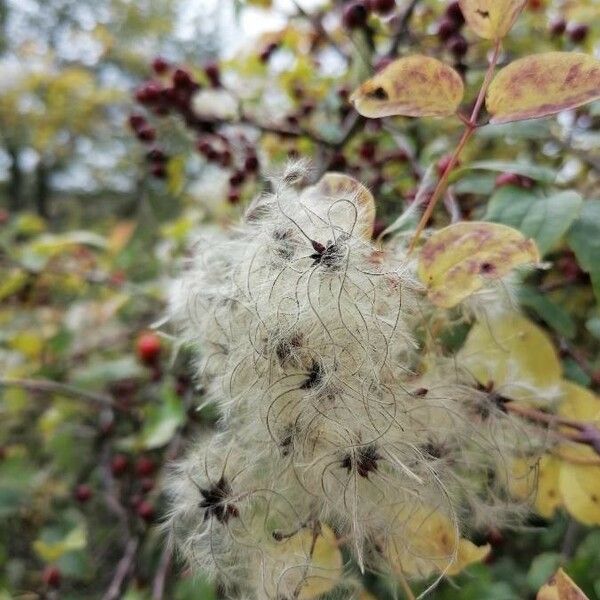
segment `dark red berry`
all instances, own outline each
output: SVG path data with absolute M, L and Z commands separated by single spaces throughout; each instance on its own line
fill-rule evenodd
M 165 73 L 169 70 L 170 66 L 168 62 L 162 57 L 159 56 L 154 59 L 152 63 L 152 67 L 155 73 L 161 75 Z
M 259 56 L 259 60 L 264 63 L 266 63 L 269 59 L 273 53 L 278 47 L 277 43 L 274 42 L 269 44 L 260 52 Z
M 245 178 L 245 173 L 241 171 L 237 171 L 231 175 L 229 179 L 229 182 L 232 187 L 236 187 L 241 185 L 244 182 Z
M 219 66 L 215 63 L 210 63 L 205 66 L 204 70 L 206 75 L 211 83 L 212 87 L 218 87 L 221 85 L 220 78 L 220 71 Z
M 147 522 L 151 522 L 154 518 L 155 512 L 153 505 L 147 501 L 143 499 L 138 505 L 136 511 L 140 518 Z
M 151 457 L 141 456 L 136 462 L 135 469 L 138 476 L 143 477 L 147 477 L 153 474 L 155 470 L 156 466 L 154 461 Z
M 241 196 L 240 192 L 238 188 L 233 188 L 229 191 L 228 196 L 228 202 L 231 204 L 235 204 L 239 203 Z
M 395 0 L 371 0 L 370 3 L 371 9 L 377 13 L 384 15 L 389 13 L 396 8 L 396 4 Z
M 147 156 L 148 160 L 156 162 L 163 162 L 166 160 L 166 156 L 164 152 L 159 148 L 153 148 L 148 152 L 146 156 Z
M 79 484 L 75 490 L 74 495 L 77 501 L 81 503 L 85 503 L 91 499 L 93 492 L 90 486 L 86 484 Z
M 311 114 L 315 109 L 315 103 L 310 101 L 305 101 L 307 102 L 303 102 L 300 108 L 301 113 L 303 116 L 307 116 Z
M 126 472 L 128 466 L 128 461 L 127 457 L 121 454 L 118 454 L 112 457 L 111 464 L 111 471 L 114 477 L 119 477 Z
M 136 132 L 145 126 L 146 126 L 147 122 L 145 117 L 139 114 L 133 114 L 129 116 L 129 124 L 132 130 Z
M 162 86 L 159 82 L 155 81 L 149 81 L 144 84 L 136 91 L 135 96 L 137 101 L 143 104 L 153 104 L 159 101 L 163 90 Z
M 574 43 L 579 43 L 585 40 L 587 36 L 589 31 L 589 27 L 585 24 L 574 24 L 570 26 L 568 32 L 570 40 Z
M 373 141 L 364 141 L 359 150 L 359 155 L 365 160 L 370 162 L 374 159 L 376 152 L 376 143 Z
M 448 41 L 452 36 L 458 33 L 458 28 L 456 23 L 453 19 L 446 17 L 440 21 L 437 31 L 437 35 L 440 40 L 444 42 Z
M 517 174 L 509 172 L 504 172 L 497 176 L 495 182 L 496 188 L 510 185 L 513 186 L 521 186 L 521 177 Z
M 42 579 L 45 585 L 51 588 L 59 588 L 61 584 L 62 577 L 61 572 L 57 566 L 49 565 L 44 568 L 42 575 Z
M 250 155 L 246 157 L 244 164 L 244 168 L 246 172 L 255 172 L 257 171 L 259 167 L 259 163 L 258 159 L 256 155 Z
M 164 162 L 155 162 L 151 165 L 150 170 L 152 176 L 158 179 L 165 179 L 167 176 L 167 171 Z
M 560 37 L 565 33 L 567 25 L 565 20 L 561 18 L 551 21 L 550 28 L 550 32 L 552 36 L 556 37 Z
M 140 141 L 147 143 L 153 142 L 156 138 L 156 131 L 152 126 L 146 125 L 137 130 L 137 136 Z
M 137 340 L 136 347 L 137 355 L 140 361 L 146 364 L 151 365 L 155 364 L 161 352 L 161 346 L 160 339 L 154 332 L 147 332 L 140 335 Z
M 344 102 L 348 100 L 350 93 L 350 92 L 347 87 L 342 87 L 337 90 L 337 94 L 340 99 L 340 100 L 344 101 Z
M 463 14 L 458 1 L 451 1 L 447 6 L 445 11 L 445 15 L 449 18 L 453 20 L 458 26 L 462 26 L 465 22 Z
M 342 16 L 343 25 L 348 29 L 355 29 L 363 27 L 367 24 L 368 12 L 366 5 L 362 1 L 357 1 L 349 4 L 345 7 Z
M 193 86 L 193 82 L 190 73 L 184 69 L 178 68 L 173 75 L 173 83 L 176 89 L 189 89 Z
M 286 122 L 292 127 L 297 127 L 298 125 L 298 117 L 295 115 L 288 115 L 286 118 Z
M 450 52 L 457 58 L 461 58 L 467 53 L 468 49 L 468 44 L 466 39 L 460 34 L 458 34 L 453 36 L 447 43 L 447 47 Z

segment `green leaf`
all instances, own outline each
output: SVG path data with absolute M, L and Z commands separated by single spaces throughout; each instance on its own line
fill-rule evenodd
M 600 200 L 589 200 L 584 202 L 579 217 L 573 224 L 568 236 L 568 243 L 573 250 L 582 269 L 591 275 L 594 291 L 599 302 L 600 302 Z
M 512 226 L 518 229 L 525 235 L 533 238 L 536 242 L 541 254 L 545 254 L 555 246 L 569 229 L 581 210 L 582 200 L 577 192 L 569 191 L 561 192 L 545 197 L 539 197 L 530 191 L 510 186 L 506 186 L 497 190 L 490 200 L 485 217 L 487 220 Z
M 457 170 L 451 175 L 450 180 L 452 181 L 460 179 L 463 175 L 472 170 L 486 170 L 498 172 L 509 172 L 528 177 L 537 181 L 548 184 L 553 183 L 557 175 L 551 168 L 519 162 L 492 160 L 486 161 L 477 161 Z
M 95 364 L 72 371 L 72 380 L 74 384 L 85 386 L 101 386 L 107 382 L 133 378 L 143 378 L 145 374 L 145 370 L 137 361 L 133 356 L 126 356 L 121 358 L 109 361 L 97 362 Z
M 561 554 L 554 552 L 544 552 L 535 557 L 532 562 L 527 575 L 527 583 L 532 591 L 537 591 L 551 576 L 554 573 L 561 563 Z
M 537 315 L 558 333 L 562 336 L 568 339 L 572 339 L 575 335 L 576 331 L 576 326 L 575 322 L 569 313 L 560 306 L 549 299 L 547 295 L 541 294 L 529 286 L 519 289 L 519 300 L 522 305 L 533 310 Z

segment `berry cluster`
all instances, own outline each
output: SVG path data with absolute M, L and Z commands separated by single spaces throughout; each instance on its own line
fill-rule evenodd
M 467 41 L 461 32 L 465 22 L 464 17 L 460 8 L 458 1 L 452 1 L 447 6 L 437 28 L 437 36 L 447 49 L 457 60 L 461 60 L 466 54 L 468 50 L 468 45 Z
M 586 40 L 590 28 L 586 24 L 580 23 L 568 23 L 564 18 L 557 18 L 551 22 L 549 27 L 551 36 L 557 39 L 566 34 L 571 42 L 575 44 L 579 44 Z

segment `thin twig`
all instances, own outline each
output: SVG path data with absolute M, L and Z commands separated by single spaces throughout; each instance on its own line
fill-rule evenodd
M 4 378 L 0 378 L 0 387 L 19 387 L 34 393 L 59 394 L 67 396 L 72 398 L 81 399 L 104 408 L 107 407 L 118 408 L 113 398 L 108 395 L 84 390 L 65 384 L 49 380 L 39 379 L 30 379 Z
M 395 56 L 401 43 L 408 33 L 409 31 L 409 24 L 413 14 L 420 0 L 411 0 L 404 12 L 400 20 L 397 30 L 392 39 L 392 42 L 387 54 L 390 58 Z
M 172 552 L 173 550 L 171 544 L 167 543 L 165 546 L 160 559 L 152 585 L 152 600 L 162 600 L 164 596 L 165 585 L 168 573 L 169 573 L 172 561 Z
M 128 578 L 130 574 L 136 557 L 139 541 L 137 538 L 132 538 L 127 545 L 124 553 L 116 568 L 113 578 L 107 592 L 103 595 L 103 600 L 116 600 L 122 597 L 122 589 L 125 582 Z
M 447 187 L 449 178 L 452 171 L 457 164 L 462 151 L 478 127 L 477 120 L 484 101 L 485 95 L 492 79 L 495 68 L 499 58 L 501 45 L 501 40 L 497 40 L 494 49 L 484 80 L 478 94 L 473 110 L 460 139 L 443 173 L 440 178 L 431 198 L 414 233 L 409 250 L 411 253 L 429 220 L 437 203 L 444 193 Z

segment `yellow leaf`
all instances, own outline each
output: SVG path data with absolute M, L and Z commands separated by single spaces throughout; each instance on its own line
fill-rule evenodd
M 30 279 L 29 275 L 26 272 L 19 269 L 12 269 L 11 271 L 5 274 L 4 279 L 0 283 L 0 301 L 20 291 L 27 283 Z
M 365 117 L 374 118 L 399 115 L 415 117 L 432 116 L 447 116 L 455 113 L 463 97 L 464 87 L 460 75 L 452 68 L 436 59 L 422 55 L 415 55 L 395 60 L 372 78 L 363 83 L 352 95 L 350 99 L 359 113 Z
M 424 245 L 419 256 L 418 274 L 422 282 L 427 286 L 429 298 L 435 305 L 446 308 L 453 307 L 485 285 L 488 281 L 501 278 L 520 265 L 537 262 L 540 257 L 534 241 L 526 238 L 517 230 L 504 225 L 485 222 L 461 222 L 444 228 L 434 233 Z
M 581 53 L 569 52 L 549 52 L 530 56 L 515 61 L 500 71 L 492 82 L 487 92 L 486 105 L 490 114 L 492 123 L 503 123 L 551 115 L 563 110 L 572 109 L 600 98 L 600 61 L 592 56 Z
M 477 546 L 468 540 L 459 536 L 456 528 L 449 518 L 437 511 L 433 511 L 422 508 L 409 515 L 404 529 L 388 538 L 386 546 L 386 554 L 393 569 L 404 576 L 424 578 L 436 573 L 457 574 L 468 566 L 485 558 L 491 549 L 489 545 Z
M 304 528 L 293 536 L 275 544 L 273 548 L 273 556 L 275 562 L 284 564 L 283 570 L 276 567 L 277 572 L 272 580 L 276 582 L 283 577 L 283 585 L 294 588 L 301 583 L 298 600 L 312 600 L 332 590 L 339 582 L 342 576 L 342 569 L 343 559 L 334 532 L 326 525 L 322 525 L 315 541 L 312 529 Z
M 545 455 L 538 459 L 521 459 L 514 461 L 509 475 L 508 488 L 512 496 L 524 501 L 535 499 L 534 505 L 537 513 L 546 518 L 550 518 L 562 504 L 559 488 L 559 475 L 562 461 L 550 455 Z
M 539 590 L 535 600 L 590 600 L 569 576 L 560 567 L 553 577 Z
M 541 398 L 554 397 L 560 395 L 561 375 L 561 365 L 551 340 L 545 332 L 522 316 L 511 314 L 500 316 L 482 323 L 477 323 L 470 331 L 458 358 L 460 364 L 466 368 L 480 384 L 485 386 L 492 382 L 494 386 L 503 396 L 516 400 L 523 400 L 534 404 Z
M 564 444 L 560 449 L 562 460 L 559 479 L 559 486 L 565 507 L 577 520 L 585 524 L 592 525 L 600 525 L 600 467 L 592 464 L 584 464 L 586 460 L 597 458 L 597 455 L 593 449 L 581 444 Z M 574 383 L 565 381 L 563 385 L 564 397 L 559 407 L 558 412 L 561 416 L 586 422 L 600 427 L 600 399 L 592 392 Z
M 87 542 L 86 530 L 82 527 L 76 527 L 67 534 L 63 539 L 52 542 L 48 542 L 41 540 L 34 541 L 33 546 L 34 550 L 43 561 L 48 562 L 55 562 L 68 552 L 84 549 Z
M 14 336 L 10 341 L 10 347 L 30 359 L 38 358 L 42 353 L 44 346 L 44 339 L 37 332 L 31 331 L 22 331 Z
M 343 200 L 351 200 L 359 210 L 359 215 L 349 214 L 348 229 L 351 229 L 358 217 L 357 226 L 361 234 L 369 241 L 372 237 L 375 218 L 375 201 L 370 191 L 356 179 L 341 173 L 327 172 L 314 187 L 310 188 L 310 193 L 316 193 L 333 205 L 341 200 L 340 207 L 343 211 Z
M 466 21 L 470 28 L 479 36 L 485 39 L 501 39 L 507 34 L 514 24 L 521 12 L 527 0 L 458 0 Z

